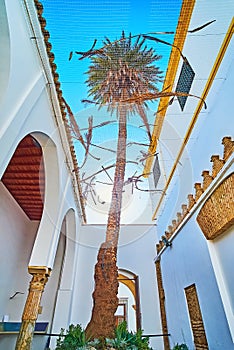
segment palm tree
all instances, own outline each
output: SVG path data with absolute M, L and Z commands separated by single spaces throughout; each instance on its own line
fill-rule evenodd
M 116 112 L 119 126 L 114 179 L 111 202 L 108 217 L 105 242 L 102 243 L 99 249 L 95 271 L 95 288 L 93 294 L 93 307 L 91 320 L 87 326 L 86 331 L 87 335 L 93 338 L 106 337 L 111 337 L 114 335 L 115 319 L 114 315 L 118 305 L 118 300 L 117 296 L 118 290 L 118 269 L 116 264 L 118 240 L 119 239 L 122 196 L 124 181 L 126 161 L 127 117 L 131 114 L 139 114 L 146 126 L 149 137 L 151 139 L 149 126 L 147 122 L 146 109 L 147 106 L 145 101 L 133 102 L 125 102 L 133 97 L 158 92 L 156 84 L 161 80 L 161 72 L 158 67 L 153 64 L 161 58 L 159 57 L 152 48 L 148 49 L 144 44 L 145 40 L 139 37 L 133 42 L 131 35 L 126 39 L 123 31 L 121 39 L 113 42 L 106 38 L 102 50 L 96 50 L 95 55 L 91 55 L 91 64 L 87 73 L 88 77 L 86 82 L 89 89 L 89 94 L 100 107 L 107 106 L 111 113 Z

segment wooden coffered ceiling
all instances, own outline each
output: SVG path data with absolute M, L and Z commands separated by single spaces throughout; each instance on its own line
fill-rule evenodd
M 30 135 L 28 135 L 20 142 L 8 165 L 2 178 L 2 182 L 29 218 L 31 220 L 40 220 L 42 215 L 44 198 L 45 180 L 44 167 L 42 154 L 42 150 L 39 143 Z

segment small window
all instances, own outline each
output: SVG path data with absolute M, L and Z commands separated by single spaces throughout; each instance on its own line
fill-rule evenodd
M 176 88 L 176 92 L 180 92 L 187 93 L 187 95 L 190 91 L 192 83 L 194 79 L 195 74 L 188 61 L 184 61 L 182 66 L 180 74 Z M 187 100 L 188 96 L 178 96 L 178 100 L 182 111 L 183 111 Z

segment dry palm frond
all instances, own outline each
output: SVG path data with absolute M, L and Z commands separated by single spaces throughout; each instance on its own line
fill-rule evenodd
M 173 101 L 174 102 L 175 97 L 176 96 L 172 97 L 168 103 L 167 103 L 165 107 L 161 107 L 163 108 L 156 110 L 158 111 L 153 114 L 156 115 L 159 113 L 160 113 L 165 110 L 171 105 L 172 105 Z
M 138 176 L 135 176 L 135 173 L 134 175 L 130 177 L 124 182 L 124 186 L 131 184 L 133 185 L 132 189 L 132 193 L 133 193 L 133 189 L 135 188 L 140 191 L 151 192 L 162 192 L 162 190 L 156 190 L 140 189 L 137 185 L 137 183 L 142 182 L 144 181 L 139 178 L 146 175 L 149 175 L 147 174 L 142 174 Z M 113 182 L 111 183 L 106 182 L 98 180 L 95 181 L 98 183 L 104 184 L 106 185 L 113 186 Z
M 112 123 L 116 123 L 116 121 L 105 121 L 107 122 L 103 122 L 99 124 L 92 127 L 93 129 L 96 128 L 102 127 Z M 80 131 L 84 131 L 89 129 L 87 128 L 84 128 L 80 129 Z
M 137 182 L 138 177 L 135 176 L 137 172 L 136 170 L 135 173 L 124 182 L 124 186 L 127 185 L 131 184 L 132 186 L 132 188 L 131 191 L 133 195 L 134 188 L 134 184 L 136 180 Z M 138 181 L 143 181 L 139 179 Z
M 87 57 L 91 57 L 95 55 L 103 55 L 108 57 L 108 56 L 105 51 L 106 48 L 111 45 L 111 46 L 124 41 L 128 41 L 130 46 L 131 46 L 131 41 L 133 38 L 137 38 L 135 45 L 139 45 L 142 46 L 146 39 L 158 42 L 176 48 L 179 52 L 184 61 L 186 58 L 182 53 L 180 49 L 175 45 L 161 39 L 155 37 L 151 35 L 155 35 L 174 34 L 176 33 L 173 31 L 159 31 L 157 32 L 151 32 L 133 35 L 131 35 L 127 37 L 124 35 L 119 39 L 111 42 L 108 38 L 105 39 L 106 43 L 106 44 L 99 49 L 94 50 L 94 48 L 97 42 L 97 39 L 95 39 L 93 44 L 91 48 L 87 51 L 75 51 L 75 53 L 81 56 L 78 60 L 81 60 Z M 188 30 L 188 33 L 194 33 L 203 29 L 211 24 L 217 20 L 212 20 L 202 25 L 191 30 Z M 69 57 L 70 61 L 73 56 L 73 51 L 71 51 Z M 140 37 L 141 38 L 143 38 L 142 42 L 139 44 Z
M 101 202 L 99 195 L 97 198 L 97 199 L 100 204 L 104 205 L 106 202 L 102 200 Z
M 136 175 L 136 171 L 133 176 L 129 177 L 124 183 L 124 185 L 127 185 L 132 184 L 132 195 L 133 193 L 134 188 L 138 189 L 142 191 L 151 192 L 151 190 L 147 190 L 139 189 L 137 185 L 137 183 L 142 182 L 144 181 L 140 179 L 140 178 L 146 175 L 150 175 L 152 173 L 145 174 L 141 174 L 137 176 Z
M 182 53 L 180 49 L 180 48 L 175 45 L 161 39 L 159 39 L 155 37 L 149 35 L 143 34 L 143 37 L 146 39 L 154 41 L 170 46 L 175 48 L 179 51 L 180 55 L 181 56 L 183 60 L 187 62 L 187 59 L 186 58 Z
M 112 168 L 116 166 L 115 162 L 114 164 L 107 166 L 104 168 L 102 165 L 102 170 L 100 170 L 87 177 L 86 178 L 81 180 L 81 183 L 86 181 L 93 177 L 94 177 L 99 174 L 102 173 L 102 172 Z M 139 165 L 138 164 L 136 161 L 131 161 L 129 160 L 125 162 L 128 163 Z
M 85 157 L 83 163 L 81 167 L 83 167 L 84 163 L 86 162 L 88 154 L 93 158 L 96 160 L 100 160 L 100 159 L 96 157 L 89 152 L 89 148 L 91 143 L 92 133 L 92 117 L 89 118 L 89 123 L 88 132 L 86 136 L 86 143 L 80 131 L 80 129 L 76 121 L 72 111 L 70 107 L 64 98 L 62 98 L 63 100 L 63 102 L 67 110 L 69 117 L 70 123 L 70 127 L 74 138 L 78 140 L 81 143 L 85 150 Z
M 92 178 L 106 170 L 110 169 L 114 167 L 115 167 L 116 164 L 115 163 L 113 164 L 106 167 L 105 166 L 105 170 L 103 169 L 96 172 L 89 176 L 84 179 L 81 180 L 81 182 L 85 182 L 91 178 Z
M 182 92 L 165 92 L 161 91 L 161 92 L 152 93 L 148 93 L 140 95 L 137 96 L 137 95 L 130 98 L 126 99 L 121 102 L 126 103 L 141 103 L 145 101 L 159 99 L 157 98 L 169 97 L 173 96 L 174 97 L 194 97 L 200 99 L 204 104 L 204 108 L 206 109 L 207 107 L 205 101 L 200 97 L 196 95 Z
M 137 186 L 137 183 L 135 183 L 135 188 L 140 191 L 145 192 L 153 192 L 158 193 L 156 192 L 161 193 L 165 192 L 162 190 L 155 190 L 157 189 L 153 190 L 147 189 L 142 189 Z
M 138 145 L 143 146 L 150 147 L 150 144 L 141 143 L 135 142 L 128 142 L 126 146 L 128 147 L 134 145 Z M 143 128 L 145 125 L 142 125 Z M 153 124 L 148 124 L 151 125 Z
M 113 184 L 113 180 L 107 171 L 107 170 L 103 165 L 102 168 L 105 172 L 108 177 L 112 182 Z
M 88 155 L 90 154 L 94 159 L 99 160 L 100 160 L 100 158 L 93 156 L 89 151 L 89 150 L 91 143 L 93 127 L 92 126 L 93 122 L 93 118 L 92 116 L 88 118 L 89 128 L 88 126 L 88 131 L 85 135 L 86 139 L 86 147 L 84 159 L 82 164 L 79 168 L 81 169 L 85 164 L 87 160 Z
M 134 188 L 140 191 L 147 192 L 163 192 L 163 190 L 157 190 L 143 189 L 139 188 L 138 185 L 139 182 L 143 182 L 140 178 L 146 175 L 150 175 L 152 173 L 146 173 L 148 174 L 143 173 L 143 174 L 136 176 L 135 177 L 135 173 L 133 176 L 128 178 L 125 182 L 124 184 L 126 185 L 132 183 L 133 186 L 134 184 L 134 187 L 132 187 L 132 194 L 133 192 L 133 188 Z
M 90 144 L 91 146 L 101 149 L 108 151 L 112 153 L 116 153 L 116 150 L 110 149 L 109 148 L 98 145 L 91 143 Z
M 148 158 L 156 156 L 158 153 L 156 153 L 156 152 L 152 154 L 152 153 L 141 151 L 139 152 L 143 155 L 137 157 L 136 160 L 138 160 L 140 164 L 141 162 L 143 166 L 143 162 L 147 160 Z
M 96 104 L 96 105 L 99 103 L 91 100 L 86 99 L 82 99 L 81 102 L 84 103 Z
M 69 61 L 72 59 L 73 55 L 73 51 L 71 51 L 69 55 Z
M 92 46 L 89 51 L 92 51 L 94 48 L 96 44 L 97 40 L 98 39 L 95 39 Z
M 140 103 L 139 105 L 137 105 L 138 112 L 142 120 L 143 121 L 146 128 L 149 139 L 150 143 L 151 141 L 151 134 L 149 125 L 147 117 L 145 110 Z
M 127 184 L 133 183 L 137 181 L 143 182 L 142 181 L 141 179 L 140 181 L 140 177 L 141 177 L 144 175 L 142 174 L 138 176 L 136 176 L 137 170 L 131 177 L 127 177 L 129 178 L 124 182 L 124 185 L 129 185 Z
M 202 25 L 191 30 L 186 31 L 189 33 L 193 33 L 199 31 L 216 21 L 217 20 L 212 20 Z M 174 34 L 175 34 L 175 31 L 156 31 L 158 32 L 153 32 L 145 33 L 145 35 L 151 34 L 156 35 L 171 34 L 169 35 Z
M 96 196 L 96 191 L 94 190 L 95 182 L 94 184 L 95 179 L 95 175 L 94 177 L 91 177 L 89 182 L 88 182 L 82 178 L 82 181 L 81 181 L 83 185 L 85 185 L 82 195 L 85 200 L 87 200 L 88 194 L 90 193 L 95 205 L 96 205 L 95 197 L 93 196 Z M 83 175 L 84 177 L 84 174 Z
M 94 50 L 95 44 L 96 46 L 97 39 L 95 39 L 92 46 L 88 51 L 82 52 L 75 51 L 76 55 L 77 54 L 82 56 L 78 59 L 80 60 L 85 59 L 83 58 L 89 57 L 93 55 L 100 54 L 105 54 L 102 49 L 100 49 Z
M 81 135 L 79 127 L 76 121 L 72 111 L 70 107 L 64 98 L 62 98 L 63 100 L 63 102 L 67 110 L 70 122 L 70 126 L 73 133 L 75 137 L 82 145 L 85 149 L 86 151 L 86 146 L 82 135 Z
M 190 30 L 188 30 L 188 33 L 193 33 L 199 31 L 204 28 L 216 21 L 217 20 L 214 20 L 210 21 L 206 23 L 205 24 L 195 28 L 196 29 Z
M 111 183 L 103 182 L 105 181 L 96 180 L 97 183 L 99 183 L 107 185 L 113 186 L 113 182 Z
M 95 205 L 97 204 L 95 200 L 96 193 L 93 191 L 90 192 L 92 198 Z
M 82 56 L 78 59 L 81 60 L 87 57 L 92 57 L 90 56 L 101 54 L 105 56 L 107 56 L 102 48 L 94 50 L 90 50 L 83 52 L 75 51 L 76 55 L 77 54 Z

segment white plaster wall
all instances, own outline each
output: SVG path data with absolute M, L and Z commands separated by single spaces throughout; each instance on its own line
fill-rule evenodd
M 168 330 L 171 335 L 170 339 L 171 345 L 184 342 L 191 348 L 193 348 L 193 339 L 185 296 L 184 289 L 195 282 L 196 287 L 208 343 L 210 349 L 234 349 L 231 331 L 233 335 L 233 312 L 232 307 L 233 299 L 232 295 L 233 279 L 233 256 L 231 247 L 233 247 L 233 227 L 214 241 L 207 241 L 196 221 L 197 214 L 207 197 L 227 176 L 233 172 L 234 165 L 230 158 L 220 173 L 208 190 L 209 192 L 202 195 L 182 226 L 178 228 L 172 241 L 172 246 L 165 249 L 161 254 L 161 262 L 162 276 L 165 294 L 167 320 L 168 324 Z
M 27 271 L 27 267 L 38 226 L 38 222 L 29 220 L 25 214 L 12 197 L 4 186 L 0 181 L 0 225 L 1 229 L 0 236 L 0 273 L 1 277 L 0 282 L 0 319 L 2 320 L 4 315 L 9 315 L 9 321 L 16 322 L 20 322 L 27 295 L 29 283 L 31 277 Z M 8 350 L 13 349 L 13 345 L 15 341 L 15 336 L 10 336 L 6 337 L 0 336 L 0 349 Z M 17 294 L 13 299 L 9 299 L 18 291 L 25 294 Z
M 0 181 L 0 222 L 1 232 L 0 236 L 1 240 L 0 249 L 1 265 L 0 263 L 1 277 L 0 281 L 1 285 L 0 291 L 1 295 L 0 300 L 0 316 L 2 320 L 3 315 L 9 315 L 10 321 L 19 321 L 21 317 L 24 304 L 27 295 L 28 283 L 30 276 L 27 271 L 27 267 L 38 226 L 38 222 L 30 221 L 2 183 Z M 17 291 L 25 293 L 22 295 L 20 294 L 16 296 L 11 300 L 9 298 Z
M 12 120 L 12 117 L 17 109 L 28 94 L 33 86 L 42 74 L 42 70 L 38 64 L 38 60 L 35 54 L 26 23 L 24 19 L 24 14 L 22 10 L 22 2 L 12 0 L 14 1 L 5 1 L 7 15 L 10 35 L 10 75 L 5 99 L 2 104 L 2 110 L 1 123 L 4 130 L 9 126 Z
M 136 313 L 132 306 L 135 305 L 135 300 L 133 295 L 127 286 L 120 282 L 119 281 L 118 298 L 127 298 L 128 302 L 127 309 L 127 313 L 128 319 L 127 317 L 128 330 L 134 332 L 136 332 Z M 121 315 L 123 314 L 121 309 Z
M 233 250 L 232 250 L 234 243 L 234 228 L 233 226 L 223 235 L 222 235 L 215 240 L 214 240 L 213 244 L 215 245 L 216 252 L 221 266 L 223 277 L 228 290 L 229 298 L 230 296 L 231 306 L 232 311 L 234 314 L 234 297 L 233 292 L 234 288 L 233 271 Z
M 234 228 L 233 226 L 223 234 L 216 239 L 208 242 L 208 246 L 213 267 L 218 286 L 222 301 L 226 316 L 233 342 L 234 342 L 234 307 L 233 284 L 233 251 L 232 251 L 234 240 Z
M 184 292 L 184 288 L 194 283 L 196 284 L 197 291 L 208 343 L 210 349 L 233 349 L 234 345 L 231 338 L 218 287 L 208 249 L 206 240 L 199 228 L 196 222 L 196 213 L 181 230 L 172 243 L 172 247 L 167 248 L 161 257 L 161 263 L 163 282 L 165 292 L 166 310 L 168 325 L 168 330 L 171 335 L 170 339 L 171 345 L 184 342 L 192 349 L 193 345 L 192 335 L 186 301 Z
M 10 66 L 10 44 L 9 31 L 6 13 L 5 2 L 6 1 L 2 0 L 0 2 L 0 30 L 1 34 L 0 39 L 1 63 L 0 68 L 0 106 L 4 97 L 6 88 L 7 88 L 9 76 Z
M 233 55 L 234 47 L 234 41 L 232 38 L 218 72 L 218 76 L 223 78 L 215 80 L 208 95 L 207 100 L 208 112 L 204 114 L 200 114 L 187 146 L 185 155 L 176 169 L 175 179 L 168 189 L 166 198 L 158 217 L 158 232 L 160 237 L 171 223 L 172 219 L 176 219 L 176 213 L 181 210 L 181 204 L 187 203 L 187 195 L 190 193 L 195 193 L 194 184 L 203 180 L 201 174 L 203 170 L 212 170 L 212 164 L 210 160 L 212 155 L 217 154 L 222 158 L 223 152 L 222 138 L 225 136 L 234 136 L 234 128 L 233 123 L 234 115 L 232 103 L 233 103 L 234 64 L 234 59 Z
M 166 310 L 171 346 L 177 343 L 186 343 L 190 349 L 194 349 L 193 340 L 184 289 L 195 282 L 196 286 L 205 328 L 209 349 L 234 349 L 234 344 L 230 331 L 233 327 L 233 287 L 233 256 L 231 247 L 233 247 L 233 229 L 213 242 L 207 242 L 195 220 L 199 209 L 197 208 L 193 214 L 181 229 L 172 241 L 172 246 L 165 249 L 161 256 L 161 263 L 163 282 L 165 293 Z M 159 236 L 163 235 L 171 223 L 172 219 L 176 219 L 176 213 L 181 211 L 181 204 L 188 203 L 187 196 L 190 192 L 195 194 L 194 183 L 203 181 L 201 174 L 203 170 L 212 170 L 211 156 L 217 154 L 222 158 L 223 152 L 222 137 L 227 136 L 233 136 L 233 120 L 234 116 L 233 107 L 234 59 L 233 53 L 234 49 L 234 40 L 232 39 L 228 47 L 217 74 L 206 99 L 207 111 L 201 111 L 186 148 L 187 155 L 183 155 L 177 168 L 176 176 L 167 193 L 166 199 L 157 220 Z M 191 90 L 201 96 L 203 80 L 208 77 L 218 51 L 214 55 L 210 55 L 216 45 L 219 49 L 231 19 L 227 9 L 230 3 L 224 6 L 219 2 L 212 3 L 212 9 L 208 13 L 211 21 L 213 11 L 217 11 L 217 27 L 222 23 L 220 33 L 214 45 L 213 41 L 206 41 L 206 35 L 194 37 L 185 47 L 183 52 L 189 60 L 201 80 L 199 84 L 195 84 L 197 90 Z M 202 19 L 209 7 L 209 2 L 198 1 L 195 6 L 194 15 L 191 22 L 191 28 L 196 26 Z M 180 113 L 183 121 L 187 118 L 191 121 L 191 116 L 187 112 L 193 103 L 195 107 L 197 102 L 189 100 L 184 114 Z M 215 181 L 220 182 L 224 176 L 221 171 Z M 201 47 L 200 52 L 194 52 L 192 47 Z M 182 121 L 178 121 L 178 129 Z M 212 32 L 211 25 L 208 32 Z

